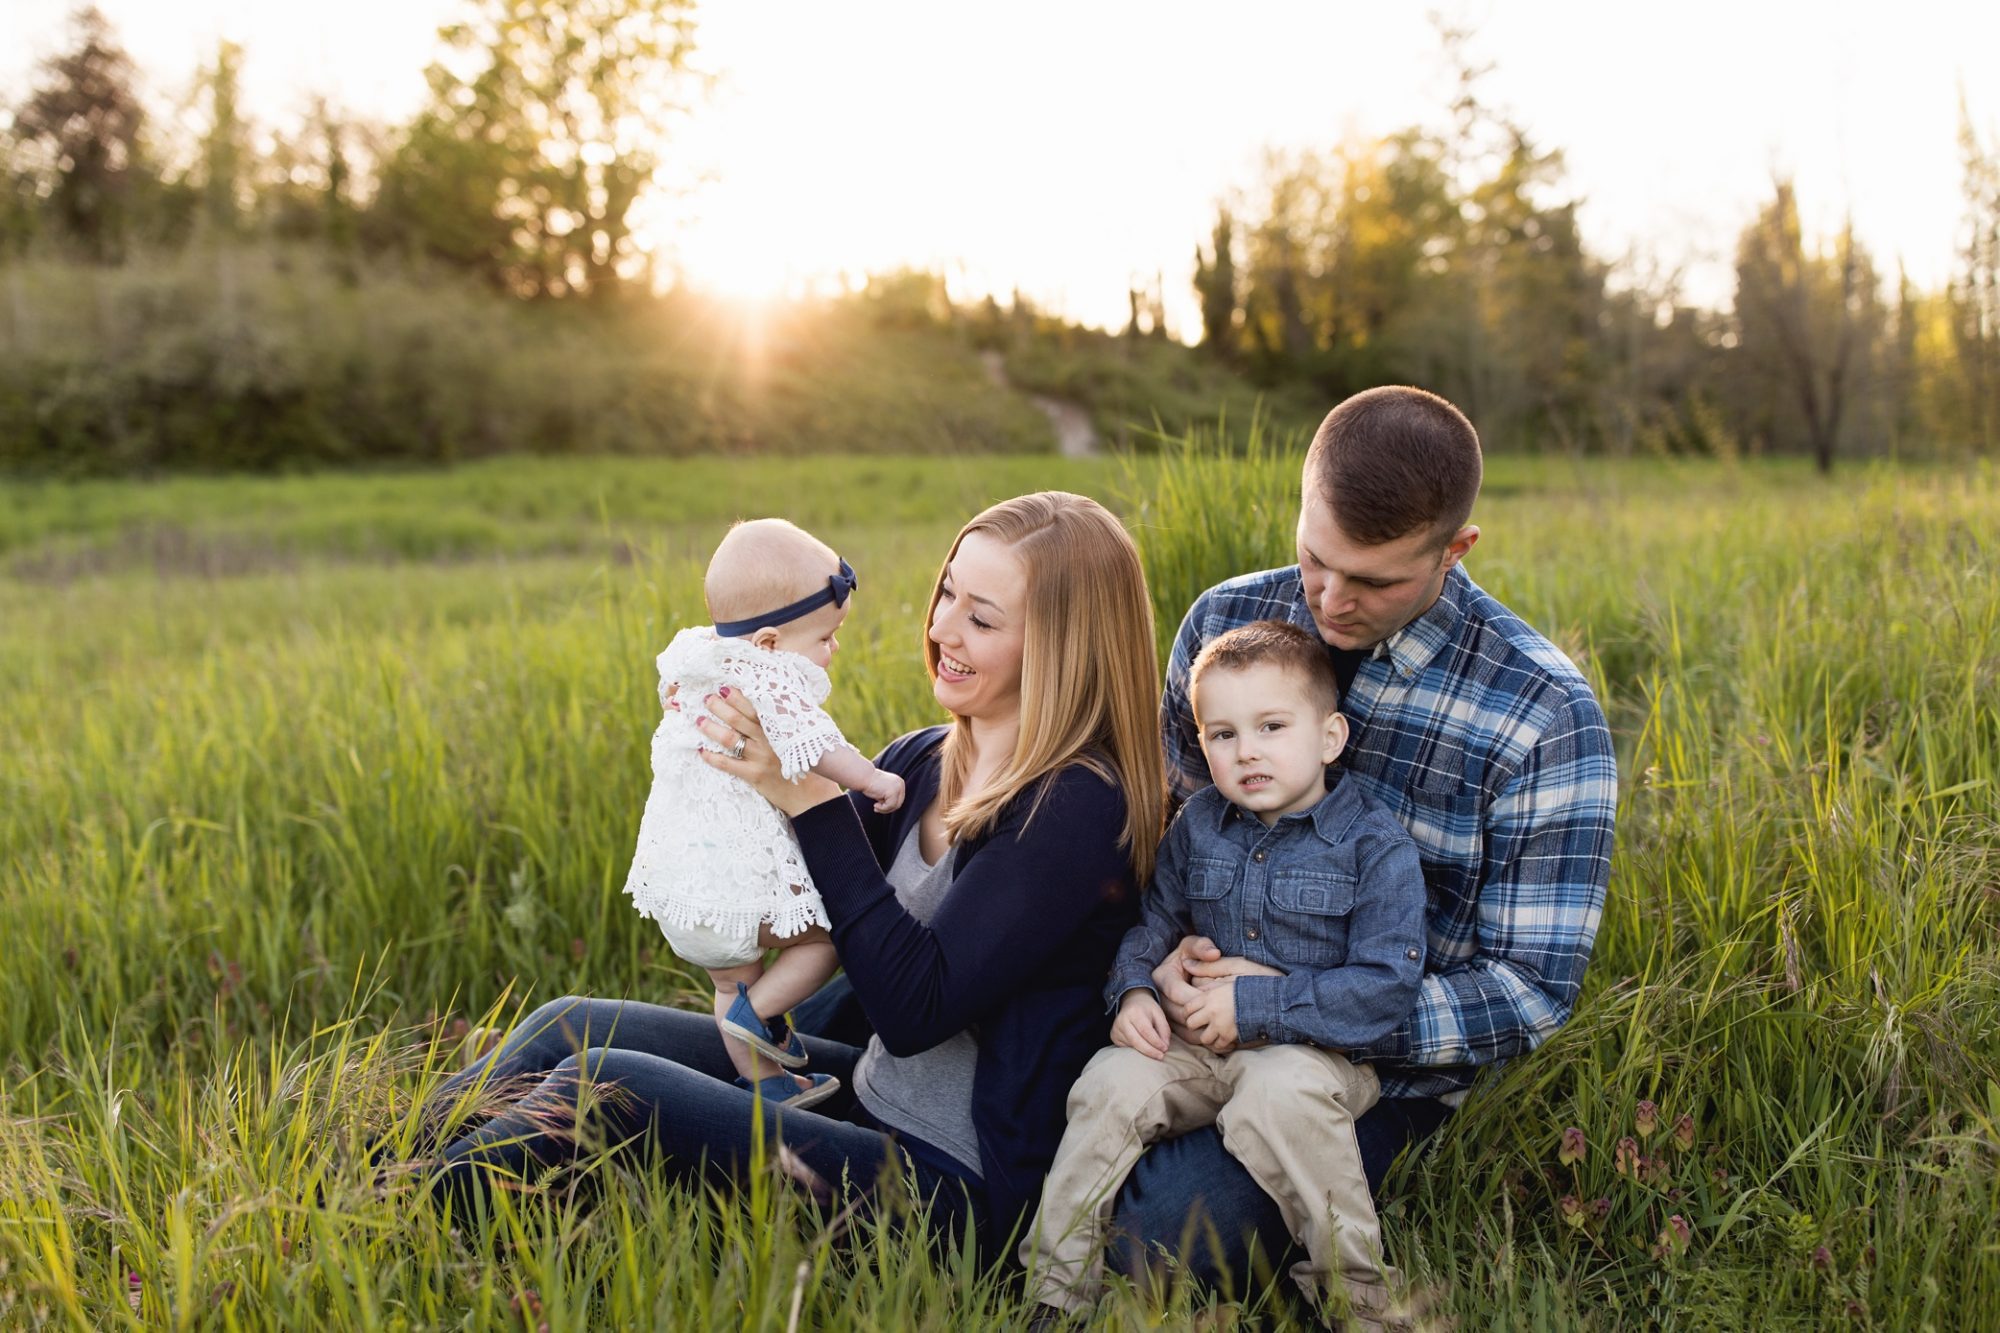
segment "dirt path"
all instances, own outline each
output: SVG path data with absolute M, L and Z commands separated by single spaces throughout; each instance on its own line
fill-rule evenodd
M 1100 441 L 1087 411 L 1075 402 L 1034 393 L 1025 393 L 1029 401 L 1047 416 L 1055 430 L 1060 454 L 1066 457 L 1091 457 L 1100 453 Z M 1002 352 L 990 349 L 980 352 L 980 358 L 989 379 L 996 387 L 1016 391 L 1007 375 Z

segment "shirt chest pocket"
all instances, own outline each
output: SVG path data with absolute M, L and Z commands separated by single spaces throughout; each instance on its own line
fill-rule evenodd
M 1241 924 L 1236 889 L 1240 866 L 1231 860 L 1197 858 L 1191 862 L 1186 878 L 1185 893 L 1194 932 L 1212 938 L 1227 955 L 1240 951 Z
M 1272 874 L 1270 893 L 1269 943 L 1274 953 L 1296 967 L 1316 969 L 1338 966 L 1346 961 L 1349 926 L 1355 903 L 1356 881 L 1352 875 L 1322 870 L 1279 870 Z

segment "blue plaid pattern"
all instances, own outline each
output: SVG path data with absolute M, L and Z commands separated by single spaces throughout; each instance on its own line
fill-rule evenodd
M 1414 1011 L 1390 1037 L 1354 1055 L 1375 1061 L 1385 1097 L 1435 1097 L 1456 1104 L 1481 1069 L 1535 1048 L 1570 1017 L 1594 943 L 1608 881 L 1617 791 L 1614 748 L 1603 714 L 1586 680 L 1566 656 L 1454 567 L 1432 608 L 1379 645 L 1361 665 L 1342 704 L 1352 735 L 1340 764 L 1403 823 L 1417 844 L 1429 896 L 1426 968 Z M 1173 795 L 1183 801 L 1210 782 L 1186 692 L 1189 665 L 1207 640 L 1260 618 L 1284 620 L 1314 631 L 1297 566 L 1233 578 L 1206 591 L 1187 612 L 1172 648 L 1162 706 L 1163 737 Z

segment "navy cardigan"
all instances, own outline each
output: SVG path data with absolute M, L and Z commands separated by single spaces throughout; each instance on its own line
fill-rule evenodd
M 989 1220 L 1000 1238 L 1030 1217 L 1065 1126 L 1066 1095 L 1088 1059 L 1107 1042 L 1109 1022 L 1100 993 L 1119 942 L 1138 916 L 1138 897 L 1129 855 L 1118 847 L 1127 812 L 1122 790 L 1080 763 L 1050 776 L 1014 801 L 987 835 L 956 846 L 953 881 L 927 926 L 903 909 L 884 875 L 906 835 L 937 795 L 943 726 L 901 736 L 881 753 L 876 765 L 906 779 L 905 802 L 892 814 L 878 815 L 864 796 L 827 800 L 792 820 L 857 1000 L 890 1054 L 920 1053 L 962 1030 L 971 1030 L 978 1044 L 972 1105 Z

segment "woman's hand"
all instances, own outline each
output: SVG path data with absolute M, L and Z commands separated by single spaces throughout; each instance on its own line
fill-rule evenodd
M 732 753 L 721 753 L 704 749 L 698 751 L 704 763 L 743 780 L 789 818 L 841 794 L 838 784 L 809 772 L 790 782 L 781 775 L 781 766 L 760 725 L 754 705 L 740 692 L 724 686 L 718 694 L 707 696 L 704 703 L 712 717 L 697 720 L 697 726 L 704 736 Z

